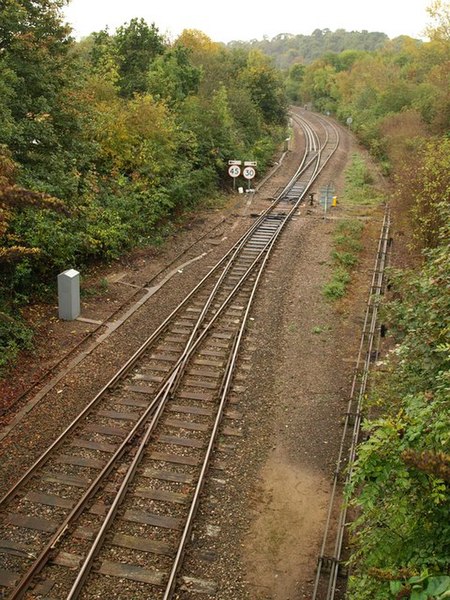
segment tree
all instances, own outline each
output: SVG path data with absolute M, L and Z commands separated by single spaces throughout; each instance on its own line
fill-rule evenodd
M 322 60 L 319 60 L 306 67 L 300 89 L 303 99 L 307 101 L 311 101 L 318 110 L 334 112 L 336 109 L 336 71 L 334 67 Z
M 0 71 L 4 77 L 2 85 L 6 85 L 8 89 L 0 104 L 6 112 L 6 127 L 0 126 L 0 142 L 8 145 L 16 161 L 23 166 L 19 179 L 27 187 L 34 187 L 52 194 L 69 196 L 77 192 L 77 173 L 74 164 L 72 133 L 78 129 L 78 110 L 67 89 L 76 87 L 77 67 L 71 60 L 69 52 L 73 43 L 69 36 L 70 30 L 62 21 L 61 8 L 66 4 L 65 0 L 4 0 L 0 14 Z
M 304 76 L 305 70 L 305 66 L 300 63 L 296 63 L 291 66 L 289 70 L 288 76 L 286 82 L 286 90 L 287 96 L 290 101 L 295 103 L 301 101 L 300 86 Z
M 253 101 L 260 108 L 265 120 L 269 123 L 280 124 L 284 122 L 286 111 L 286 102 L 281 78 L 279 74 L 262 53 L 254 51 L 249 54 L 247 69 L 242 73 L 241 78 L 242 83 L 248 88 Z
M 93 33 L 91 37 L 92 41 L 90 50 L 88 54 L 90 66 L 90 70 L 92 74 L 101 79 L 108 82 L 114 89 L 118 85 L 120 77 L 119 70 L 119 55 L 117 45 L 113 36 L 110 35 L 107 29 Z
M 427 33 L 431 39 L 438 40 L 445 42 L 450 42 L 450 4 L 441 0 L 434 0 L 427 10 L 434 23 L 427 28 Z
M 123 96 L 129 98 L 135 93 L 142 93 L 146 91 L 148 86 L 147 75 L 152 63 L 157 56 L 163 53 L 165 47 L 163 38 L 154 23 L 150 26 L 142 19 L 132 19 L 130 23 L 118 28 L 114 40 L 117 50 L 120 77 L 119 86 Z
M 150 92 L 157 97 L 166 100 L 169 104 L 174 105 L 182 101 L 190 94 L 197 93 L 201 78 L 201 69 L 192 65 L 190 61 L 190 51 L 181 45 L 177 45 L 172 49 L 166 52 L 155 60 L 150 69 L 148 77 L 148 87 Z

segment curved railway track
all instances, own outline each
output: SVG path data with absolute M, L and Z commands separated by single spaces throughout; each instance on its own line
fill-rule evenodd
M 209 466 L 229 435 L 239 434 L 238 415 L 229 400 L 234 383 L 234 375 L 253 300 L 272 249 L 313 182 L 335 152 L 339 142 L 338 130 L 330 123 L 316 116 L 322 130 L 320 136 L 302 116 L 292 115 L 305 135 L 305 153 L 295 175 L 256 222 L 148 339 L 21 479 L 0 501 L 2 521 L 0 528 L 0 593 L 9 599 L 26 598 L 131 597 L 172 598 L 181 581 L 183 558 Z

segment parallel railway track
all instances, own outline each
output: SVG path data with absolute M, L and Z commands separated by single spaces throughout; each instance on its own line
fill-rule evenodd
M 209 466 L 226 435 L 237 433 L 236 414 L 228 400 L 253 300 L 272 249 L 313 182 L 337 148 L 339 141 L 338 131 L 332 124 L 320 119 L 324 131 L 320 137 L 302 117 L 293 115 L 305 133 L 306 150 L 298 170 L 286 186 L 247 232 L 149 338 L 22 478 L 0 501 L 2 520 L 0 527 L 0 590 L 5 598 L 67 598 L 108 596 L 108 585 L 115 597 L 129 597 L 131 585 L 133 597 L 172 598 L 179 584 L 184 554 Z M 121 596 L 122 584 L 128 589 Z
M 333 600 L 340 595 L 345 584 L 344 554 L 344 542 L 347 525 L 348 507 L 342 496 L 342 489 L 348 485 L 352 476 L 358 446 L 360 439 L 365 397 L 370 370 L 374 360 L 378 359 L 380 340 L 380 326 L 378 315 L 381 298 L 385 289 L 385 270 L 388 265 L 390 248 L 390 231 L 391 221 L 389 208 L 386 208 L 380 232 L 370 288 L 352 385 L 347 405 L 339 453 L 337 460 L 327 518 L 315 579 L 312 600 Z M 337 514 L 337 524 L 334 523 Z

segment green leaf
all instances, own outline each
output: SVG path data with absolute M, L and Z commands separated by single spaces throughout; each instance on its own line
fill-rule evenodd
M 404 587 L 401 581 L 390 581 L 389 584 L 390 590 L 392 594 L 398 594 L 402 589 Z
M 408 579 L 408 583 L 413 584 L 415 584 L 423 582 L 428 576 L 427 574 L 423 574 L 423 575 L 414 576 Z
M 410 597 L 410 600 L 428 600 L 428 594 L 422 590 L 413 590 Z
M 442 594 L 447 591 L 450 591 L 450 576 L 437 576 L 435 577 L 430 577 L 427 586 L 425 590 L 428 595 L 435 595 Z

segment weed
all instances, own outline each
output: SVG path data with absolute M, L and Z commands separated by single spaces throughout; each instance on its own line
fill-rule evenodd
M 343 267 L 338 267 L 334 272 L 331 281 L 323 286 L 323 293 L 325 297 L 329 300 L 336 300 L 342 298 L 345 294 L 347 285 L 350 281 L 351 277 L 348 271 L 342 268 Z
M 354 253 L 350 252 L 344 252 L 334 251 L 332 254 L 333 260 L 338 264 L 346 268 L 350 268 L 356 265 L 358 261 L 358 257 Z
M 351 205 L 375 205 L 381 202 L 383 199 L 373 186 L 373 178 L 364 160 L 361 156 L 354 154 L 350 166 L 346 169 L 345 176 L 345 190 L 342 201 Z
M 320 334 L 325 333 L 331 330 L 331 326 L 327 325 L 323 326 L 316 326 L 312 329 L 312 333 L 317 335 Z
M 337 226 L 333 239 L 335 249 L 332 253 L 333 262 L 335 266 L 331 281 L 323 287 L 323 294 L 329 300 L 336 300 L 342 298 L 345 294 L 347 286 L 351 278 L 350 273 L 351 269 L 355 267 L 358 262 L 358 254 L 362 249 L 361 239 L 364 226 L 361 222 L 355 219 L 342 220 Z
M 80 292 L 81 297 L 86 298 L 90 298 L 105 295 L 109 288 L 109 283 L 106 278 L 102 278 L 97 284 L 90 287 L 81 287 Z

